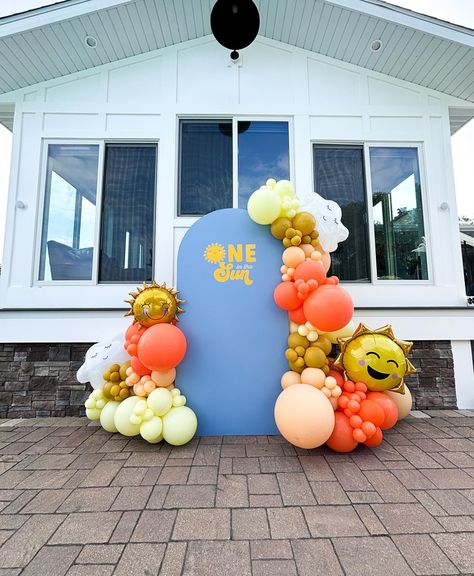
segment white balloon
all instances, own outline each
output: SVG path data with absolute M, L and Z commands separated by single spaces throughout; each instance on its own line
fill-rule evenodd
M 95 343 L 86 353 L 85 361 L 79 369 L 76 376 L 78 381 L 82 383 L 90 382 L 93 388 L 100 388 L 104 386 L 103 373 L 114 364 L 121 364 L 131 359 L 129 355 L 124 348 L 125 339 L 123 333 L 110 339 Z
M 306 199 L 300 210 L 311 213 L 316 219 L 316 228 L 319 234 L 319 241 L 323 249 L 327 252 L 334 252 L 337 248 L 338 242 L 342 242 L 348 238 L 349 232 L 347 228 L 342 224 L 341 219 L 342 212 L 340 206 L 335 202 L 330 200 L 326 200 L 317 193 L 313 193 L 310 198 Z

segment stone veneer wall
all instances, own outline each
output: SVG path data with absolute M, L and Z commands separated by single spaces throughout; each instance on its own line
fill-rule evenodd
M 78 383 L 74 375 L 82 363 L 86 351 L 92 344 L 0 344 L 0 418 L 11 418 L 45 416 L 71 416 L 84 415 L 84 402 L 91 390 L 90 385 Z M 447 409 L 456 407 L 456 400 L 453 364 L 450 341 L 425 341 L 415 342 L 410 358 L 419 372 L 407 379 L 417 409 L 435 408 Z

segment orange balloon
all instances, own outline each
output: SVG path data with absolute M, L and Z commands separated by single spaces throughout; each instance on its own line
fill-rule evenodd
M 293 322 L 300 325 L 305 324 L 307 320 L 306 319 L 305 314 L 304 316 L 303 306 L 301 305 L 300 307 L 289 311 L 289 319 Z
M 125 340 L 131 340 L 132 336 L 138 335 L 142 335 L 146 330 L 146 327 L 142 326 L 137 322 L 133 322 L 126 331 L 125 334 Z
M 294 277 L 295 280 L 301 279 L 306 282 L 311 279 L 313 279 L 317 281 L 319 285 L 323 285 L 326 279 L 326 275 L 325 270 L 322 263 L 318 261 L 310 260 L 305 260 L 296 267 Z
M 371 422 L 377 426 L 381 426 L 385 419 L 385 413 L 382 407 L 378 403 L 373 400 L 363 400 L 360 404 L 360 409 L 358 413 L 362 420 Z
M 383 422 L 380 426 L 381 429 L 384 430 L 391 428 L 397 423 L 398 419 L 398 409 L 396 404 L 390 397 L 385 394 L 381 392 L 371 392 L 367 394 L 367 400 L 371 400 L 377 403 L 384 411 L 385 417 Z
M 353 439 L 353 429 L 349 422 L 348 417 L 341 412 L 337 411 L 335 413 L 335 422 L 334 429 L 330 437 L 326 443 L 331 449 L 337 452 L 344 453 L 351 452 L 356 448 L 358 443 Z
M 149 375 L 152 371 L 142 364 L 137 356 L 132 356 L 131 361 L 131 366 L 134 372 L 139 375 L 141 376 L 145 375 Z
M 369 447 L 375 447 L 379 445 L 380 445 L 383 440 L 383 434 L 380 428 L 378 426 L 375 433 L 375 434 L 369 438 L 364 442 L 365 445 Z
M 339 330 L 347 325 L 352 318 L 354 309 L 352 298 L 345 290 L 338 285 L 324 285 L 319 287 L 306 298 L 303 305 L 304 312 L 306 317 L 311 324 L 321 331 L 328 332 Z
M 138 357 L 141 363 L 152 371 L 166 371 L 177 366 L 182 360 L 186 352 L 186 339 L 182 331 L 172 324 L 164 323 L 151 325 L 142 336 L 138 345 Z
M 304 384 L 299 384 L 288 387 L 281 392 L 275 404 L 274 413 L 276 425 L 284 438 L 292 444 L 301 448 L 309 449 L 317 447 L 325 443 L 333 431 L 335 419 L 331 403 L 321 391 L 311 386 Z
M 276 287 L 274 291 L 274 300 L 277 305 L 281 308 L 287 310 L 294 310 L 301 306 L 301 301 L 298 297 L 298 293 L 296 288 L 293 282 L 285 281 L 287 282 L 282 282 L 278 285 Z

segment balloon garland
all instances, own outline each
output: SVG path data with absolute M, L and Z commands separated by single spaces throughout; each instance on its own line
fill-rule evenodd
M 336 250 L 338 242 L 347 239 L 348 232 L 340 221 L 341 210 L 334 202 L 326 201 L 317 195 L 299 212 L 300 202 L 290 181 L 270 179 L 250 196 L 247 207 L 250 218 L 258 224 L 269 225 L 272 235 L 283 243 L 281 283 L 276 286 L 273 296 L 276 305 L 288 313 L 289 323 L 288 347 L 285 353 L 290 370 L 281 377 L 282 391 L 276 401 L 274 411 L 277 428 L 289 442 L 301 448 L 315 448 L 325 443 L 336 452 L 351 452 L 361 443 L 371 447 L 379 445 L 383 439 L 383 432 L 409 413 L 412 404 L 410 392 L 404 383 L 404 377 L 416 371 L 407 358 L 413 343 L 396 340 L 390 326 L 372 330 L 361 323 L 356 330 L 352 320 L 354 308 L 351 296 L 341 287 L 337 276 L 327 276 L 331 264 L 330 252 Z M 339 343 L 341 351 L 335 361 L 330 357 L 333 345 Z
M 154 282 L 150 285 L 145 284 L 130 294 L 133 299 L 127 301 L 132 309 L 126 314 L 134 316 L 134 321 L 123 337 L 119 335 L 111 342 L 101 342 L 91 347 L 86 354 L 86 359 L 76 375 L 80 382 L 90 382 L 94 389 L 85 403 L 87 417 L 92 420 L 99 420 L 104 429 L 112 433 L 118 432 L 125 436 L 139 436 L 151 443 L 157 443 L 164 439 L 170 444 L 178 446 L 189 442 L 197 430 L 197 419 L 193 411 L 186 405 L 186 398 L 174 384 L 176 376 L 176 368 L 185 356 L 187 344 L 184 334 L 176 325 L 183 300 L 179 299 L 177 291 Z

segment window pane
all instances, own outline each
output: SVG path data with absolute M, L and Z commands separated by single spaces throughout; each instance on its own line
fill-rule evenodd
M 230 120 L 221 120 L 217 121 L 180 121 L 180 172 L 179 195 L 179 208 L 178 212 L 180 216 L 193 215 L 203 215 L 222 208 L 231 208 L 233 196 L 232 169 L 232 124 Z
M 96 210 L 96 195 L 99 145 L 48 145 L 48 154 L 45 199 L 42 232 L 39 273 L 39 280 L 91 280 L 94 245 Z
M 370 156 L 374 222 L 375 232 L 377 275 L 379 279 L 428 279 L 427 266 L 418 157 L 416 148 L 382 148 L 370 147 Z
M 277 180 L 290 178 L 289 165 L 289 147 L 288 122 L 238 121 L 238 183 L 239 191 L 238 206 L 246 209 L 248 200 L 252 193 L 265 183 L 268 178 L 273 178 Z
M 314 145 L 313 149 L 314 157 L 314 168 L 315 190 L 321 197 L 337 202 L 342 210 L 342 221 L 349 231 L 349 236 L 347 240 L 339 244 L 337 249 L 332 255 L 331 273 L 336 275 L 343 281 L 370 281 L 368 249 L 367 213 L 364 175 L 363 146 L 344 146 Z
M 154 212 L 156 157 L 156 145 L 106 145 L 104 181 L 102 204 L 101 232 L 99 282 L 140 282 L 152 280 L 153 245 L 154 239 Z

